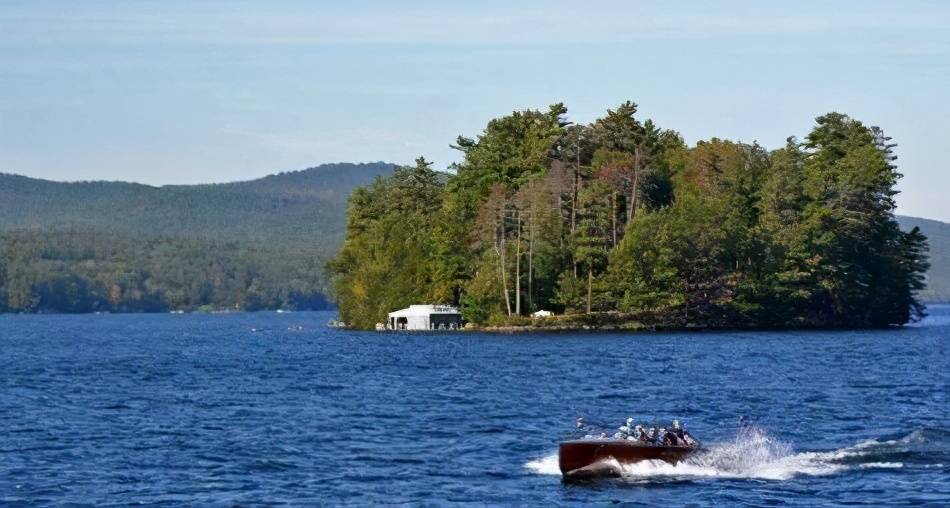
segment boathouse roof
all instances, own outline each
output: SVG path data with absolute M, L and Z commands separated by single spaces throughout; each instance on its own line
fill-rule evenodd
M 456 315 L 460 314 L 459 310 L 453 306 L 441 305 L 410 305 L 409 307 L 389 313 L 390 318 L 397 317 L 428 316 L 434 314 L 439 314 Z

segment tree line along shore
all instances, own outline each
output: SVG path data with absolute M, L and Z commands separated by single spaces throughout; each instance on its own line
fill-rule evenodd
M 466 320 L 478 327 L 501 330 L 530 326 L 569 328 L 852 328 L 900 325 L 921 316 L 924 308 L 917 299 L 927 268 L 927 240 L 917 227 L 902 232 L 894 215 L 898 171 L 891 141 L 882 131 L 839 113 L 821 115 L 805 138 L 789 137 L 785 146 L 770 151 L 758 144 L 714 138 L 689 146 L 678 132 L 637 116 L 637 104 L 627 101 L 589 124 L 571 124 L 561 103 L 544 110 L 524 110 L 490 121 L 479 137 L 459 137 L 453 146 L 465 156 L 452 175 L 435 171 L 424 158 L 355 190 L 350 197 L 344 246 L 328 266 L 343 321 L 353 328 L 371 329 L 391 311 L 417 303 L 457 304 Z M 531 320 L 531 312 L 551 310 L 560 316 L 549 320 Z
M 331 308 L 322 272 L 323 258 L 306 245 L 267 245 L 260 242 L 230 241 L 168 236 L 135 236 L 87 229 L 66 231 L 16 231 L 0 233 L 0 312 L 40 313 L 141 312 L 289 309 L 323 310 Z

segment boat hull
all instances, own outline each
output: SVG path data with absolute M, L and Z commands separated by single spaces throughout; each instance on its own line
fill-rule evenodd
M 619 465 L 651 460 L 661 460 L 675 465 L 693 452 L 695 448 L 676 446 L 653 446 L 630 440 L 609 439 L 605 440 L 574 440 L 560 443 L 559 452 L 559 468 L 566 479 L 575 479 L 618 476 L 622 473 Z

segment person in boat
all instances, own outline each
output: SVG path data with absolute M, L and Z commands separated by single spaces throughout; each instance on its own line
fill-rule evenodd
M 672 429 L 665 432 L 663 442 L 664 445 L 673 446 L 692 446 L 695 442 L 690 434 L 686 431 L 682 427 L 677 419 L 674 419 L 672 423 Z
M 633 436 L 635 431 L 632 417 L 628 417 L 623 425 L 618 428 L 619 432 L 615 434 L 615 437 L 622 439 L 631 439 Z
M 664 446 L 679 446 L 681 445 L 679 437 L 673 432 L 664 428 L 662 430 L 662 436 L 663 436 L 661 441 Z
M 635 440 L 646 443 L 649 439 L 646 431 L 641 425 L 636 425 L 634 435 Z
M 687 446 L 694 446 L 696 442 L 689 432 L 684 429 L 676 418 L 672 421 L 673 432 L 680 441 L 682 445 Z
M 655 445 L 658 443 L 657 438 L 657 430 L 655 427 L 647 428 L 640 426 L 638 426 L 637 440 L 644 444 L 651 445 Z
M 658 431 L 656 427 L 651 427 L 648 432 L 645 432 L 645 436 L 644 441 L 645 442 L 652 445 L 656 445 L 658 441 L 657 442 L 658 436 Z

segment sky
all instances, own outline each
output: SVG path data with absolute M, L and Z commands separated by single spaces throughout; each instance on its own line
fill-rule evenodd
M 950 123 L 950 1 L 718 2 L 556 1 L 404 2 L 374 1 L 88 1 L 0 0 L 0 171 L 55 180 L 123 180 L 159 185 L 241 180 L 333 162 L 410 162 L 421 154 L 443 168 L 460 159 L 450 145 L 458 135 L 476 136 L 490 119 L 517 110 L 565 102 L 570 121 L 587 123 L 629 98 L 639 104 L 642 117 L 679 131 L 690 144 L 715 136 L 781 148 L 788 136 L 806 136 L 817 116 L 830 111 L 844 112 L 870 125 L 879 125 L 895 140 L 902 178 L 899 213 L 950 221 L 950 174 L 943 168 L 950 155 L 946 132 Z

